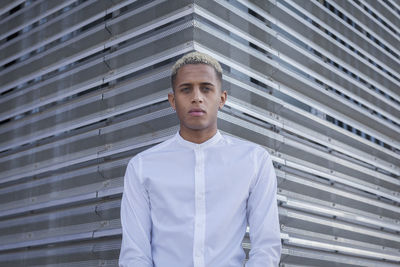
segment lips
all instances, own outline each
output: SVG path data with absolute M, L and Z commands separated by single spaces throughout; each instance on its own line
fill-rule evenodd
M 189 114 L 192 116 L 202 116 L 206 113 L 205 110 L 204 110 L 200 108 L 194 108 L 189 110 Z

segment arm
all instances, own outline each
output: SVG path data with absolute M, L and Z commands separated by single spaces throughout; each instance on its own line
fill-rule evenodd
M 260 161 L 259 171 L 256 175 L 248 200 L 247 207 L 247 216 L 249 227 L 249 232 L 251 244 L 251 249 L 249 255 L 249 260 L 246 264 L 246 267 L 269 267 L 278 266 L 280 259 L 281 249 L 280 230 L 276 195 L 277 183 L 275 172 L 269 154 L 265 151 L 261 159 L 255 159 Z
M 121 205 L 121 207 L 122 242 L 119 261 L 119 267 L 126 267 L 131 266 L 138 267 L 153 267 L 151 252 L 151 229 L 150 208 L 148 195 L 140 180 L 140 157 L 136 157 L 130 161 L 127 167 L 124 179 L 124 190 Z

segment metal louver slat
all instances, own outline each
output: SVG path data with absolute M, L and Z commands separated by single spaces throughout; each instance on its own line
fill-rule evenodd
M 0 15 L 7 16 L 7 14 L 3 14 L 9 12 L 13 9 L 14 9 L 26 1 L 22 0 L 5 0 L 3 1 L 2 1 L 0 9 Z
M 386 32 L 376 27 L 376 25 L 371 23 L 367 25 L 361 21 L 363 19 L 359 17 L 361 17 L 362 13 L 358 11 L 354 12 L 351 4 L 344 1 L 336 1 L 335 3 L 331 3 L 339 10 L 343 13 L 355 23 L 356 23 L 362 27 L 366 33 L 370 31 L 372 35 L 377 36 L 379 35 L 382 38 L 374 41 L 382 44 L 387 48 L 384 50 L 389 51 L 390 54 L 398 59 L 399 57 L 399 51 L 397 46 L 399 42 L 398 38 L 397 40 L 391 36 L 386 34 Z M 369 34 L 364 34 L 367 35 Z
M 73 0 L 64 0 L 60 1 L 49 1 L 51 2 L 45 1 L 37 2 L 30 6 L 30 13 L 22 13 L 15 16 L 11 16 L 4 19 L 2 24 L 5 26 L 0 29 L 0 40 L 8 36 L 27 27 L 31 24 L 38 21 L 59 10 L 64 8 L 69 5 L 76 1 Z
M 382 1 L 376 1 L 376 3 L 375 4 L 373 0 L 365 0 L 366 3 L 370 6 L 379 11 L 383 18 L 393 24 L 394 27 L 398 29 L 400 26 L 400 20 L 397 15 L 396 17 L 396 12 L 397 11 L 393 10 Z M 389 3 L 392 5 L 397 6 L 397 9 L 399 9 L 399 6 L 395 4 L 397 3 L 394 1 Z
M 279 56 L 280 57 L 278 58 L 287 60 L 291 58 L 293 59 L 298 56 L 295 53 L 289 54 L 291 56 L 286 56 L 281 52 L 285 52 L 283 47 L 287 45 L 284 43 L 280 43 L 279 45 L 281 54 L 280 52 Z M 391 117 L 395 120 L 397 120 L 398 116 L 399 115 L 397 115 L 392 116 L 393 112 L 396 114 L 396 110 L 392 110 L 391 114 L 386 113 L 388 112 L 380 111 L 382 112 L 387 116 Z M 344 90 L 349 89 L 349 86 L 345 86 L 341 87 L 341 85 L 336 84 L 336 88 L 340 87 L 339 88 Z M 259 42 L 257 43 L 261 48 L 266 49 L 270 49 L 265 45 Z M 316 70 L 315 75 L 319 75 L 317 71 L 321 72 L 321 66 L 319 66 L 315 67 Z M 400 128 L 399 127 L 395 127 L 391 124 L 385 124 L 388 126 L 392 128 L 396 131 Z M 306 57 L 301 59 L 297 60 L 297 62 L 302 62 L 307 61 Z M 329 78 L 331 77 L 336 78 L 335 75 L 337 76 L 337 72 L 335 72 L 333 76 L 333 74 L 328 76 Z M 213 17 L 213 21 L 217 23 L 218 19 L 217 17 Z M 249 39 L 254 43 L 254 39 L 250 38 L 246 38 L 248 37 L 246 36 L 242 38 Z M 372 116 L 367 112 L 362 112 L 368 116 Z M 360 91 L 357 87 L 353 90 L 358 92 Z M 300 68 L 305 69 L 306 66 L 302 65 L 304 66 L 300 66 Z M 340 99 L 339 101 L 342 105 L 343 101 L 343 100 Z M 360 101 L 360 97 L 356 99 L 362 103 L 364 103 Z M 224 27 L 228 27 L 231 28 L 229 24 Z M 209 32 L 213 30 L 207 29 L 208 33 Z M 308 70 L 307 73 L 311 73 L 311 70 Z M 268 51 L 270 52 L 275 54 L 274 51 Z M 332 95 L 333 98 L 338 98 L 334 96 L 336 95 Z M 325 78 L 320 78 L 322 76 L 319 76 L 320 79 L 324 79 Z M 317 65 L 314 63 L 312 63 L 313 65 Z M 293 61 L 290 63 L 294 63 Z
M 296 84 L 292 85 L 293 87 L 289 88 L 285 88 L 284 83 L 281 84 L 280 89 L 286 93 L 286 95 L 288 91 L 284 89 L 288 89 L 293 92 L 296 92 L 296 97 L 301 97 L 302 99 L 306 99 L 309 105 L 316 105 L 315 101 L 305 95 L 297 93 L 293 88 L 297 87 L 299 82 L 303 82 L 306 84 L 302 87 L 307 88 L 306 86 L 318 87 L 318 85 L 307 80 L 293 72 L 285 69 L 284 72 L 275 72 L 273 76 L 282 75 L 287 75 L 283 78 L 281 78 L 282 81 L 295 80 L 290 76 L 285 73 L 288 73 L 293 76 L 300 78 Z M 255 56 L 251 55 L 255 61 L 259 61 L 253 66 L 256 67 L 261 68 L 263 63 L 259 63 L 261 59 L 258 58 L 265 58 L 266 61 L 271 62 L 270 64 L 274 65 L 274 61 L 270 60 L 265 56 L 258 54 L 257 60 Z M 232 53 L 232 60 L 228 61 L 230 65 L 238 63 L 235 60 L 236 55 L 239 53 L 239 49 L 233 51 L 238 52 L 238 53 Z M 254 76 L 259 73 L 261 73 L 260 70 L 254 69 L 251 71 L 249 71 L 250 75 Z M 316 107 L 321 110 L 329 110 L 328 108 L 322 105 Z M 256 78 L 263 80 L 269 80 L 262 74 Z M 217 57 L 220 61 L 225 63 L 225 58 L 212 54 Z M 335 116 L 336 111 L 330 110 L 333 114 L 331 112 L 331 115 Z M 391 151 L 383 149 L 381 150 L 391 154 Z M 202 31 L 201 34 L 207 35 L 206 31 Z M 232 50 L 237 48 L 232 46 L 231 49 Z M 221 47 L 217 47 L 214 49 L 218 49 Z M 343 116 L 342 119 L 343 119 L 347 116 Z M 230 42 L 235 43 L 233 40 Z M 374 145 L 372 142 L 370 145 Z M 392 155 L 396 155 L 395 153 Z M 240 46 L 240 44 L 237 45 Z M 218 36 L 213 36 L 216 37 Z M 343 115 L 345 114 L 340 114 Z

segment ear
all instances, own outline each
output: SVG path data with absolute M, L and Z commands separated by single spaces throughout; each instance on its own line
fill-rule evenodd
M 223 91 L 221 90 L 222 91 L 220 97 L 219 110 L 220 108 L 221 110 L 224 105 L 227 99 L 227 92 L 228 91 L 224 90 Z
M 169 92 L 171 93 L 168 93 L 168 100 L 171 106 L 174 110 L 176 110 L 175 101 L 175 97 L 173 92 Z

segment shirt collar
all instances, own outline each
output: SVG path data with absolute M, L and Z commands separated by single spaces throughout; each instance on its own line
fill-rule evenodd
M 205 148 L 207 147 L 215 144 L 223 138 L 219 131 L 217 130 L 216 134 L 212 137 L 204 142 L 199 144 L 188 141 L 182 138 L 178 131 L 175 136 L 175 137 L 179 144 L 193 149 L 200 148 Z

